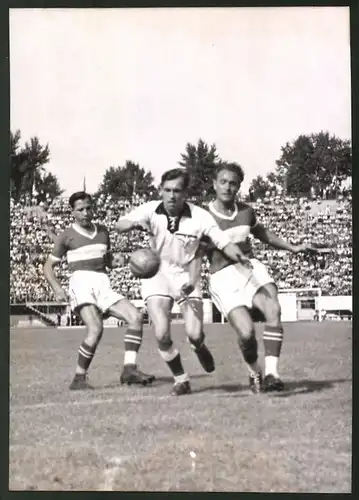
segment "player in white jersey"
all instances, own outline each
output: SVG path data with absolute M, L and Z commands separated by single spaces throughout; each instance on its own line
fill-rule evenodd
M 153 278 L 142 280 L 142 292 L 156 336 L 160 355 L 168 365 L 174 377 L 173 395 L 180 395 L 190 393 L 191 389 L 188 375 L 184 370 L 179 352 L 173 345 L 170 333 L 170 316 L 174 301 L 178 301 L 185 323 L 185 328 L 188 339 L 204 369 L 208 372 L 214 371 L 214 359 L 204 343 L 202 294 L 198 277 L 193 282 L 189 275 L 189 267 L 197 251 L 201 238 L 205 235 L 233 261 L 241 261 L 244 266 L 247 261 L 240 248 L 230 242 L 230 237 L 220 230 L 212 216 L 201 208 L 185 201 L 189 178 L 186 170 L 178 168 L 167 171 L 163 174 L 161 182 L 161 201 L 154 201 L 143 204 L 119 220 L 115 228 L 121 233 L 136 229 L 147 229 L 150 235 L 151 247 L 159 253 L 161 260 L 159 272 Z
M 281 312 L 276 285 L 264 265 L 254 258 L 249 238 L 250 235 L 271 246 L 296 253 L 303 252 L 316 252 L 316 249 L 306 245 L 293 245 L 278 237 L 258 222 L 253 207 L 241 202 L 236 202 L 237 194 L 244 177 L 243 171 L 239 165 L 231 163 L 219 166 L 216 171 L 213 185 L 216 195 L 215 200 L 210 203 L 208 209 L 219 226 L 250 260 L 252 269 L 239 266 L 207 241 L 206 252 L 210 262 L 209 290 L 213 302 L 227 319 L 238 335 L 238 342 L 249 371 L 250 387 L 253 393 L 283 390 L 284 385 L 278 374 L 278 364 L 283 338 L 283 329 L 281 321 Z M 265 376 L 263 381 L 261 370 L 257 362 L 258 352 L 253 321 L 253 313 L 256 309 L 265 318 L 265 325 L 263 337 L 265 353 Z M 199 275 L 203 252 L 199 251 L 191 269 L 192 280 Z
M 128 299 L 112 290 L 106 268 L 115 268 L 123 265 L 124 260 L 121 254 L 112 254 L 108 230 L 105 226 L 93 223 L 93 210 L 91 196 L 84 192 L 77 192 L 72 195 L 69 200 L 75 223 L 56 237 L 53 249 L 44 267 L 44 274 L 57 299 L 64 302 L 69 299 L 72 310 L 79 314 L 87 328 L 86 336 L 78 351 L 78 360 L 75 376 L 69 389 L 93 389 L 87 379 L 87 372 L 103 333 L 103 316 L 108 315 L 123 320 L 129 325 L 124 339 L 125 347 L 124 368 L 120 377 L 121 383 L 146 385 L 154 380 L 154 376 L 145 374 L 138 369 L 136 363 L 137 354 L 142 342 L 143 319 L 141 313 Z M 71 274 L 69 285 L 69 293 L 62 288 L 54 273 L 54 267 L 66 255 Z

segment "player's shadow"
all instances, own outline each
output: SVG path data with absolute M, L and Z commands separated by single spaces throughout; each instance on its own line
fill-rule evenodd
M 156 379 L 153 383 L 153 384 L 160 385 L 169 384 L 173 384 L 174 382 L 173 376 L 159 376 L 161 377 L 156 377 Z M 191 381 L 193 379 L 198 379 L 207 377 L 208 379 L 208 374 L 197 374 L 195 375 L 191 375 L 190 377 Z
M 337 384 L 341 384 L 352 381 L 350 379 L 322 380 L 312 380 L 304 379 L 306 380 L 291 381 L 285 382 L 285 387 L 283 392 L 279 392 L 271 393 L 274 397 L 283 398 L 294 396 L 300 394 L 306 394 L 311 393 L 320 392 L 324 390 L 333 389 Z
M 155 380 L 149 384 L 142 387 L 147 387 L 158 386 L 166 384 L 173 384 L 173 377 L 169 376 L 156 376 Z M 127 387 L 127 384 L 123 385 L 120 381 L 116 382 L 113 382 L 102 386 L 102 389 L 114 389 L 120 387 Z M 192 374 L 191 379 L 196 379 L 204 377 L 208 377 L 208 375 L 206 374 L 199 374 L 197 375 L 193 375 Z M 140 387 L 142 386 L 136 385 L 136 387 Z
M 312 380 L 304 379 L 306 380 L 290 381 L 284 381 L 285 385 L 284 391 L 280 392 L 271 392 L 267 394 L 276 397 L 285 398 L 297 395 L 298 394 L 304 394 L 318 392 L 334 388 L 335 384 L 340 384 L 351 381 L 351 379 L 323 380 Z M 219 385 L 203 387 L 201 388 L 192 390 L 193 393 L 215 392 L 219 391 L 229 393 L 235 393 L 243 391 L 249 391 L 248 384 L 244 385 L 233 382 Z
M 196 389 L 192 388 L 192 393 L 202 393 L 207 392 L 220 391 L 228 393 L 235 393 L 243 391 L 248 391 L 249 388 L 248 385 L 242 385 L 236 382 L 229 382 L 231 383 L 226 383 L 218 385 L 212 386 L 202 387 L 198 389 Z

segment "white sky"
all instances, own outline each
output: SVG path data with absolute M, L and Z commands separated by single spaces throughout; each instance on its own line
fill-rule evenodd
M 35 135 L 50 146 L 51 161 L 46 167 L 56 175 L 67 194 L 80 189 L 85 174 L 88 192 L 96 190 L 106 169 L 112 165 L 124 165 L 126 160 L 132 160 L 153 173 L 157 181 L 164 171 L 176 166 L 187 142 L 197 143 L 198 137 L 216 145 L 222 159 L 240 162 L 246 173 L 246 187 L 252 177 L 272 171 L 282 146 L 302 133 L 312 133 L 327 130 L 344 139 L 351 138 L 349 12 L 347 7 L 328 8 L 299 7 L 295 8 L 67 9 L 10 9 L 10 26 L 11 130 L 21 129 L 23 141 Z

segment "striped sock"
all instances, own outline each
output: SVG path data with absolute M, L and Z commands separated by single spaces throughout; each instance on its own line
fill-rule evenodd
M 142 343 L 142 330 L 128 329 L 124 339 L 125 350 L 124 365 L 136 365 L 137 355 Z
M 278 364 L 282 345 L 283 341 L 283 330 L 282 326 L 276 327 L 266 325 L 263 334 L 263 339 L 265 354 L 265 375 L 271 374 L 278 377 Z
M 78 353 L 78 363 L 76 373 L 80 373 L 82 374 L 87 372 L 95 353 L 97 346 L 98 345 L 90 346 L 85 342 L 82 342 L 82 343 L 79 348 Z
M 174 347 L 171 342 L 169 349 L 165 350 L 159 349 L 159 353 L 162 358 L 167 364 L 173 375 L 176 382 L 184 382 L 189 380 L 188 374 L 184 372 L 182 364 L 181 357 L 178 350 Z

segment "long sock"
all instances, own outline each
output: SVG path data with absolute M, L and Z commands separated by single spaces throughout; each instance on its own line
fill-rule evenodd
M 137 330 L 128 328 L 124 340 L 125 352 L 124 361 L 124 365 L 136 365 L 137 355 L 142 343 L 142 330 Z
M 263 340 L 265 353 L 265 375 L 271 374 L 278 377 L 278 366 L 281 349 L 283 341 L 283 330 L 282 326 L 276 327 L 265 325 L 263 336 Z
M 90 365 L 94 356 L 97 346 L 98 345 L 90 346 L 85 342 L 82 342 L 82 343 L 79 348 L 78 353 L 78 362 L 76 370 L 77 375 L 78 374 L 83 374 L 87 372 Z
M 180 355 L 178 350 L 174 347 L 172 342 L 165 346 L 163 344 L 159 346 L 159 353 L 162 358 L 167 364 L 173 375 L 176 382 L 184 382 L 189 380 L 188 374 L 184 371 Z M 166 348 L 164 351 L 164 347 Z
M 261 372 L 261 369 L 258 363 L 258 346 L 256 338 L 254 334 L 248 339 L 244 340 L 242 339 L 238 342 L 243 355 L 244 360 L 246 364 L 250 375 L 253 376 L 256 374 Z

